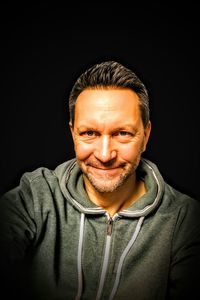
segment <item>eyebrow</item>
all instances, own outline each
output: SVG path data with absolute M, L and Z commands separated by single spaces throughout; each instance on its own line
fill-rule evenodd
M 119 126 L 115 128 L 113 128 L 113 131 L 117 131 L 128 130 L 128 131 L 130 130 L 134 130 L 137 128 L 134 126 L 129 124 L 125 124 L 120 126 Z M 78 129 L 78 131 L 87 130 L 98 131 L 98 129 L 99 131 L 98 126 L 91 126 L 88 124 L 89 125 L 84 124 L 86 125 L 82 125 L 76 129 Z
M 115 128 L 116 131 L 125 130 L 135 130 L 135 126 L 127 124 L 120 126 Z

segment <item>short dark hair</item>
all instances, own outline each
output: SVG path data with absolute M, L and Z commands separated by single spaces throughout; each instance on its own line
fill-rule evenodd
M 69 98 L 69 104 L 70 122 L 74 125 L 75 105 L 76 101 L 80 93 L 84 90 L 88 88 L 96 89 L 101 88 L 128 88 L 134 91 L 138 95 L 140 102 L 141 117 L 143 122 L 144 128 L 147 126 L 149 119 L 149 98 L 147 90 L 145 86 L 135 73 L 121 64 L 115 61 L 108 61 L 96 64 L 87 70 L 78 78 L 73 87 L 70 93 Z

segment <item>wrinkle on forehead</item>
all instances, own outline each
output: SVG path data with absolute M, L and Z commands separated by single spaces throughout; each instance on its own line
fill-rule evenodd
M 122 123 L 130 123 L 128 124 L 136 123 L 141 120 L 139 105 L 139 99 L 137 95 L 133 91 L 129 89 L 113 89 L 111 90 L 86 90 L 81 93 L 78 98 L 75 108 L 75 120 L 77 120 L 79 124 L 94 124 L 103 126 L 103 125 L 115 123 L 121 126 Z

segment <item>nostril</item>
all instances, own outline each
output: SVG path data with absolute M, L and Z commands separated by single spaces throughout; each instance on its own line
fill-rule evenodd
M 110 151 L 107 151 L 106 153 L 102 151 L 97 151 L 97 149 L 94 153 L 94 155 L 96 158 L 97 159 L 103 163 L 106 163 L 112 161 L 116 158 L 117 154 L 118 153 L 114 150 Z

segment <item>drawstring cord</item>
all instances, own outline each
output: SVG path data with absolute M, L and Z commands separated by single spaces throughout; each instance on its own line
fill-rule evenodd
M 83 238 L 84 228 L 85 214 L 83 213 L 81 213 L 80 228 L 79 236 L 78 253 L 77 259 L 78 273 L 78 291 L 75 299 L 77 300 L 81 299 L 83 284 L 82 264 L 82 256 Z
M 117 273 L 114 285 L 110 296 L 109 300 L 112 300 L 114 297 L 118 287 L 120 279 L 121 272 L 124 260 L 127 255 L 129 251 L 133 245 L 140 231 L 143 221 L 145 217 L 140 217 L 140 218 L 137 224 L 136 228 L 132 237 L 121 256 L 117 270 Z
M 117 273 L 115 281 L 109 300 L 112 300 L 114 297 L 118 288 L 121 272 L 123 265 L 124 260 L 135 241 L 140 231 L 143 222 L 145 217 L 140 217 L 137 224 L 136 228 L 133 234 L 131 239 L 124 250 L 120 259 L 119 264 L 117 269 Z M 85 214 L 81 212 L 80 229 L 79 235 L 78 254 L 77 258 L 78 274 L 78 291 L 75 300 L 80 300 L 81 298 L 83 286 L 83 282 L 82 265 L 82 256 L 83 238 L 84 230 Z

